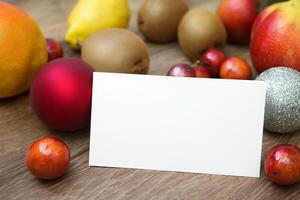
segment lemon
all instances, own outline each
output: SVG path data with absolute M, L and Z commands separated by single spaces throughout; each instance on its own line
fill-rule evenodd
M 91 34 L 104 29 L 111 28 L 128 28 L 130 17 L 130 11 L 128 3 L 128 0 L 79 0 L 73 9 L 68 19 L 68 29 L 65 36 L 65 40 L 69 43 L 71 47 L 76 49 L 80 48 L 80 44 L 88 38 Z

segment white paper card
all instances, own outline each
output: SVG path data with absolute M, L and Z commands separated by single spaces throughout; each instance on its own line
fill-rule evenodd
M 91 128 L 90 151 L 89 165 L 96 166 L 145 169 L 227 175 L 258 177 L 260 173 L 260 168 L 266 84 L 260 81 L 247 81 L 189 78 L 184 78 L 160 76 L 101 73 L 94 73 Z

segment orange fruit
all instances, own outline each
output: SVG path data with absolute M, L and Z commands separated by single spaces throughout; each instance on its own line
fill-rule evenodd
M 220 77 L 224 79 L 233 79 L 250 80 L 252 77 L 252 72 L 250 67 L 245 60 L 239 57 L 229 57 L 231 58 L 227 58 L 222 64 L 220 70 Z
M 20 9 L 8 3 L 0 2 L 0 75 L 0 99 L 15 96 L 27 90 L 30 86 L 32 80 L 37 70 L 47 62 L 47 51 L 45 39 L 38 25 L 30 16 Z

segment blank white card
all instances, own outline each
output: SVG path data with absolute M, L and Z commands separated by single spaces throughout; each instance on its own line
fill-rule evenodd
M 198 173 L 258 177 L 260 172 L 264 112 L 266 89 L 266 83 L 259 81 L 249 81 L 171 77 L 161 76 L 102 73 L 94 73 L 93 84 L 92 114 L 91 125 L 90 152 L 89 165 L 94 166 L 146 169 Z

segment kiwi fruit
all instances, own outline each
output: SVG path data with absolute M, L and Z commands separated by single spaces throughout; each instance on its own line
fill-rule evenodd
M 150 41 L 157 43 L 165 43 L 177 40 L 177 30 L 181 19 L 184 15 L 189 9 L 187 3 L 183 0 L 144 0 L 139 10 L 138 15 L 138 27 L 140 32 Z
M 82 59 L 91 65 L 96 70 L 94 71 L 103 72 L 130 73 L 145 74 L 149 71 L 149 54 L 148 49 L 146 45 L 141 38 L 134 33 L 125 29 L 111 28 L 113 29 L 106 29 L 95 33 L 90 36 L 82 45 L 81 53 Z
M 179 25 L 178 30 L 178 37 L 179 43 L 182 49 L 186 55 L 192 59 L 198 59 L 201 54 L 205 51 L 211 48 L 216 48 L 224 46 L 226 44 L 227 36 L 226 30 L 222 22 L 217 16 L 206 10 L 201 8 L 195 8 L 186 13 L 182 19 Z

